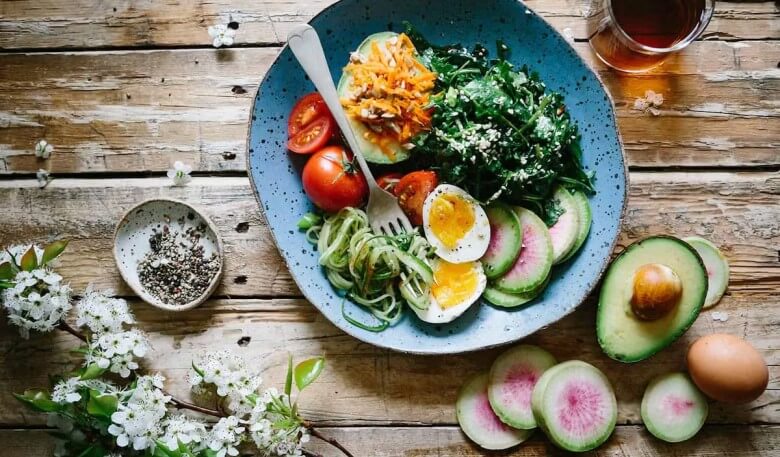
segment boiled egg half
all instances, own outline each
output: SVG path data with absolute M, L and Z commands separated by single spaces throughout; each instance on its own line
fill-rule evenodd
M 490 239 L 490 225 L 486 214 L 477 201 L 472 198 L 467 192 L 453 185 L 443 184 L 436 187 L 426 199 L 423 205 L 423 225 L 426 237 L 430 244 L 434 247 L 436 255 L 445 260 L 452 263 L 461 263 L 474 261 L 480 259 L 486 252 Z
M 432 262 L 432 267 L 434 280 L 430 292 L 430 303 L 427 309 L 422 310 L 415 307 L 411 307 L 421 320 L 430 323 L 446 323 L 452 321 L 461 315 L 480 298 L 486 287 L 487 281 L 482 265 L 479 261 L 475 261 L 460 263 L 452 263 L 442 259 L 437 259 Z

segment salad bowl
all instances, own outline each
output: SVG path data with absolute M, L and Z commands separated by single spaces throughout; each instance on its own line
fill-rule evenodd
M 559 320 L 577 308 L 596 287 L 608 263 L 618 237 L 627 198 L 627 170 L 612 101 L 600 80 L 562 36 L 523 3 L 515 0 L 496 0 L 488 8 L 479 0 L 453 0 L 445 2 L 430 0 L 341 0 L 322 12 L 309 23 L 319 32 L 333 78 L 337 81 L 350 53 L 370 34 L 385 30 L 402 31 L 407 20 L 433 42 L 462 44 L 468 48 L 480 42 L 495 56 L 497 40 L 502 40 L 512 51 L 510 61 L 519 66 L 525 64 L 540 75 L 548 89 L 562 94 L 571 117 L 580 127 L 584 168 L 595 173 L 595 194 L 589 197 L 593 220 L 589 236 L 577 256 L 553 269 L 551 282 L 542 295 L 525 307 L 509 309 L 495 307 L 484 301 L 473 306 L 450 324 L 431 324 L 421 321 L 410 311 L 397 323 L 378 333 L 354 326 L 343 316 L 342 305 L 353 315 L 361 313 L 359 306 L 344 299 L 329 283 L 319 263 L 317 250 L 296 227 L 297 222 L 314 208 L 303 191 L 300 175 L 305 158 L 287 151 L 287 115 L 297 99 L 315 89 L 288 48 L 283 49 L 259 86 L 251 112 L 247 150 L 248 171 L 259 205 L 283 259 L 304 296 L 335 325 L 347 333 L 370 344 L 408 353 L 427 354 L 461 353 L 514 342 Z

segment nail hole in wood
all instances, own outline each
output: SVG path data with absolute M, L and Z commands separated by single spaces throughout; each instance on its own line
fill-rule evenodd
M 248 231 L 249 225 L 249 223 L 247 222 L 242 222 L 237 225 L 235 230 L 240 233 L 244 233 Z
M 239 284 L 246 284 L 248 279 L 246 275 L 239 275 L 234 278 L 234 283 Z

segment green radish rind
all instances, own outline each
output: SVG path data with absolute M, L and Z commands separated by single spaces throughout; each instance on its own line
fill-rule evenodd
M 557 363 L 555 358 L 548 352 L 536 346 L 528 345 L 519 345 L 502 353 L 494 362 L 489 373 L 488 396 L 492 409 L 504 423 L 514 428 L 528 430 L 533 429 L 537 426 L 531 407 L 531 397 L 535 384 L 545 371 Z
M 687 374 L 680 372 L 674 372 L 661 375 L 651 380 L 644 393 L 641 405 L 641 415 L 644 423 L 649 432 L 661 440 L 672 443 L 682 442 L 691 438 L 697 434 L 705 423 L 708 413 L 708 402 L 706 398 L 699 390 Z
M 708 286 L 707 295 L 702 309 L 710 308 L 719 302 L 726 290 L 729 282 L 730 270 L 728 261 L 716 245 L 704 238 L 692 236 L 683 238 L 683 241 L 687 242 L 696 250 L 703 260 L 708 276 Z
M 568 190 L 559 186 L 555 190 L 552 196 L 553 200 L 557 201 L 563 211 L 556 222 L 549 229 L 551 237 L 553 250 L 553 265 L 561 263 L 576 244 L 580 226 L 580 217 L 576 202 Z
M 577 209 L 579 217 L 579 222 L 576 242 L 569 252 L 563 257 L 559 263 L 563 263 L 571 259 L 581 248 L 584 244 L 589 234 L 592 224 L 592 213 L 588 198 L 583 192 L 577 190 L 572 193 L 572 198 L 574 199 Z
M 552 243 L 549 231 L 543 221 L 530 210 L 519 207 L 513 207 L 519 218 L 523 232 L 523 242 L 520 254 L 512 267 L 508 272 L 494 281 L 494 287 L 504 292 L 515 294 L 519 294 L 532 291 L 545 281 L 551 270 L 553 258 Z
M 398 142 L 389 142 L 386 146 L 390 149 L 393 154 L 392 158 L 382 151 L 380 147 L 364 138 L 364 134 L 369 133 L 369 128 L 360 120 L 349 118 L 350 125 L 357 140 L 361 147 L 361 151 L 367 162 L 382 164 L 388 164 L 397 163 L 408 159 L 410 155 L 410 151 L 406 149 Z M 387 31 L 373 34 L 368 36 L 359 46 L 357 50 L 359 54 L 366 55 L 369 53 L 371 43 L 375 41 L 382 45 L 388 40 L 399 35 L 396 33 Z M 347 97 L 352 81 L 350 76 L 346 73 L 343 73 L 337 85 L 337 91 L 340 97 Z
M 548 275 L 544 282 L 534 290 L 524 293 L 515 294 L 504 292 L 499 289 L 489 285 L 483 293 L 482 297 L 493 305 L 504 308 L 513 308 L 522 306 L 529 303 L 539 297 L 544 291 L 549 283 L 551 275 Z
M 507 449 L 522 443 L 530 437 L 533 431 L 515 429 L 503 423 L 493 411 L 490 405 L 487 392 L 488 378 L 488 373 L 482 373 L 472 377 L 464 383 L 459 392 L 456 403 L 456 412 L 458 423 L 465 434 L 474 442 L 484 449 L 493 450 Z
M 494 279 L 503 275 L 511 268 L 520 253 L 522 244 L 522 229 L 520 220 L 516 213 L 506 204 L 494 203 L 485 208 L 491 229 L 491 237 L 487 252 L 481 259 L 487 279 Z M 495 245 L 500 242 L 500 246 Z
M 581 361 L 569 361 L 558 365 L 546 371 L 537 383 L 532 396 L 532 411 L 537 422 L 554 444 L 562 449 L 574 452 L 584 452 L 594 449 L 604 443 L 611 435 L 614 430 L 617 418 L 617 404 L 613 389 L 609 381 L 601 371 L 591 365 Z M 588 433 L 586 437 L 577 438 L 566 432 L 564 426 L 557 423 L 563 416 L 563 412 L 560 407 L 562 395 L 567 403 L 570 397 L 565 390 L 573 388 L 574 383 L 584 386 L 593 398 L 593 393 L 605 403 L 598 405 L 603 410 L 603 416 L 596 418 L 601 421 L 595 425 L 595 430 Z M 587 415 L 578 417 L 594 418 L 592 413 Z

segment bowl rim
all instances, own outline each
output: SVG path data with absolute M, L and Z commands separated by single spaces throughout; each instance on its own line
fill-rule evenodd
M 185 311 L 197 307 L 211 297 L 221 282 L 224 270 L 224 248 L 221 236 L 216 226 L 210 218 L 190 204 L 177 199 L 160 197 L 154 197 L 143 201 L 135 205 L 126 211 L 115 226 L 113 238 L 113 255 L 116 266 L 123 280 L 140 299 L 152 306 L 167 311 Z M 208 228 L 215 235 L 217 252 L 219 256 L 219 268 L 206 289 L 199 297 L 183 305 L 175 305 L 164 303 L 147 292 L 143 287 L 134 285 L 129 281 L 121 264 L 117 241 L 120 230 L 129 222 L 133 212 L 144 206 L 156 202 L 171 203 L 188 208 L 205 222 Z
M 304 298 L 332 325 L 352 337 L 362 342 L 379 348 L 392 350 L 404 354 L 427 356 L 433 356 L 451 354 L 465 354 L 504 346 L 518 342 L 558 322 L 578 309 L 594 292 L 600 285 L 604 274 L 615 254 L 614 252 L 621 234 L 628 202 L 630 182 L 629 169 L 623 140 L 617 120 L 614 98 L 598 72 L 580 55 L 574 47 L 551 23 L 522 0 L 515 0 L 521 7 L 548 26 L 551 31 L 568 46 L 577 60 L 593 75 L 605 94 L 610 106 L 609 119 L 614 126 L 623 168 L 623 181 L 622 204 L 617 222 L 617 231 L 610 244 L 610 254 L 603 259 L 592 286 L 587 289 L 578 304 L 566 310 L 553 321 L 523 336 L 512 338 L 502 342 L 486 344 L 450 351 L 433 352 L 428 350 L 419 351 L 394 347 L 383 340 L 367 340 L 354 330 L 357 328 L 349 325 L 340 325 L 330 319 L 299 285 L 298 275 L 290 266 L 286 258 L 282 253 L 275 233 L 271 228 L 266 215 L 259 188 L 255 184 L 251 166 L 251 136 L 254 112 L 260 91 L 274 66 L 278 63 L 283 53 L 289 46 L 286 42 L 281 48 L 255 90 L 248 116 L 245 149 L 246 170 L 262 220 L 268 228 L 273 242 L 280 254 L 281 259 Z M 320 17 L 346 0 L 337 0 L 313 16 L 307 23 L 311 25 Z

